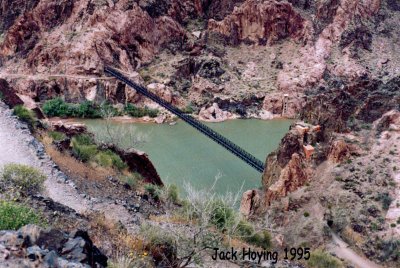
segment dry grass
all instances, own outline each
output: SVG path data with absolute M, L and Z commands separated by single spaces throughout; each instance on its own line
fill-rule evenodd
M 119 223 L 108 219 L 102 214 L 97 213 L 93 213 L 89 215 L 90 223 L 91 237 L 94 243 L 95 244 L 100 245 L 108 251 L 108 256 L 115 258 L 122 256 L 128 256 L 132 257 L 136 256 L 145 252 L 145 244 L 143 240 L 139 238 L 128 233 L 126 229 Z
M 350 244 L 354 244 L 358 246 L 360 246 L 365 242 L 361 234 L 358 233 L 353 230 L 350 226 L 346 226 L 344 230 L 343 231 L 343 236 Z
M 107 168 L 99 166 L 89 165 L 81 162 L 67 154 L 61 152 L 54 148 L 52 144 L 52 138 L 46 135 L 41 139 L 46 151 L 52 159 L 63 171 L 67 171 L 68 175 L 72 175 L 74 177 L 79 177 L 91 180 L 102 180 L 108 176 L 116 176 L 116 172 L 111 168 Z

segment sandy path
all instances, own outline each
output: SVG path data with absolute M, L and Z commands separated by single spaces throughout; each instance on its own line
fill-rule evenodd
M 397 223 L 400 218 L 400 173 L 398 173 L 394 175 L 394 179 L 396 184 L 396 194 L 395 198 L 392 202 L 386 215 L 386 220 L 390 226 L 390 224 L 396 224 L 396 226 L 390 228 L 394 231 L 393 236 L 400 238 L 400 224 Z
M 108 219 L 121 221 L 127 229 L 134 232 L 137 228 L 133 223 L 131 214 L 121 205 L 116 205 L 109 201 L 94 200 L 82 197 L 78 192 L 74 183 L 67 178 L 62 172 L 55 168 L 55 164 L 45 152 L 43 145 L 33 138 L 28 129 L 13 116 L 11 110 L 0 101 L 0 170 L 5 164 L 12 163 L 18 163 L 28 165 L 36 168 L 43 172 L 47 177 L 45 184 L 45 190 L 43 194 L 53 200 L 73 209 L 79 213 L 83 214 L 87 212 L 94 211 L 103 212 Z
M 90 208 L 88 201 L 80 197 L 72 183 L 68 183 L 65 176 L 59 171 L 54 168 L 54 164 L 46 154 L 42 152 L 43 148 L 41 144 L 36 141 L 30 134 L 29 130 L 24 127 L 20 122 L 11 115 L 11 111 L 2 103 L 0 103 L 0 168 L 9 163 L 18 163 L 28 165 L 36 168 L 42 171 L 48 178 L 45 183 L 45 195 L 58 202 L 72 208 L 81 214 Z
M 340 237 L 333 233 L 332 232 L 332 237 L 333 243 L 330 248 L 330 250 L 338 256 L 338 257 L 347 261 L 353 265 L 357 268 L 380 268 L 382 267 L 372 262 L 366 258 L 359 255 L 350 248 Z

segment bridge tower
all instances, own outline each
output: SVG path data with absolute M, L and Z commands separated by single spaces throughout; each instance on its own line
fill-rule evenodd
M 282 102 L 282 112 L 281 116 L 283 117 L 287 114 L 288 106 L 288 102 L 289 96 L 288 94 L 284 94 Z

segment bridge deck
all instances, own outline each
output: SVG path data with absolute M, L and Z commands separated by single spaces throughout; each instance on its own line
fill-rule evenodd
M 176 107 L 168 103 L 153 93 L 149 91 L 145 88 L 131 81 L 126 77 L 116 70 L 110 67 L 105 67 L 105 72 L 109 74 L 129 86 L 158 104 L 177 116 L 190 125 L 205 135 L 213 140 L 238 157 L 255 169 L 261 173 L 264 171 L 264 163 L 234 143 L 212 129 L 197 120 L 191 116 L 184 113 Z

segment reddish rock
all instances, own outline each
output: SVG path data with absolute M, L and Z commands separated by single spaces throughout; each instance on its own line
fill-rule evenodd
M 249 190 L 243 193 L 241 202 L 240 206 L 240 210 L 241 214 L 247 217 L 252 215 L 256 213 L 261 204 L 261 199 L 260 194 L 258 190 Z
M 209 32 L 217 32 L 228 38 L 233 44 L 237 44 L 242 41 L 247 40 L 257 43 L 271 43 L 289 37 L 299 40 L 308 40 L 312 31 L 307 22 L 293 7 L 289 2 L 267 1 L 262 2 L 254 0 L 249 0 L 239 7 L 235 8 L 233 12 L 221 21 L 210 20 L 208 26 Z
M 87 133 L 87 129 L 86 125 L 79 123 L 71 123 L 60 121 L 56 121 L 58 122 L 51 122 L 51 124 L 52 128 L 56 131 L 61 132 L 65 134 L 69 137 L 71 137 L 80 134 Z
M 271 202 L 287 195 L 287 193 L 292 192 L 303 186 L 310 176 L 309 172 L 306 168 L 306 165 L 300 155 L 294 152 L 291 159 L 285 168 L 283 168 L 280 174 L 279 179 L 266 190 L 265 197 L 265 203 L 268 207 L 271 203 Z
M 146 153 L 142 152 L 132 148 L 127 150 L 122 150 L 112 145 L 107 145 L 107 147 L 118 154 L 124 162 L 126 162 L 130 170 L 138 172 L 144 178 L 145 182 L 157 185 L 162 186 L 164 185 L 154 166 Z
M 314 148 L 313 146 L 309 145 L 303 145 L 303 148 L 305 156 L 307 160 L 310 160 L 312 155 L 313 154 L 315 149 Z
M 23 105 L 24 103 L 18 95 L 14 92 L 13 88 L 9 86 L 9 84 L 6 80 L 2 79 L 0 79 L 0 99 L 6 103 L 6 104 L 12 108 L 13 107 L 19 105 Z
M 328 159 L 333 162 L 335 163 L 339 163 L 349 158 L 352 152 L 355 150 L 354 147 L 346 143 L 344 140 L 340 139 L 341 140 L 336 140 L 332 142 L 331 146 L 328 153 Z

